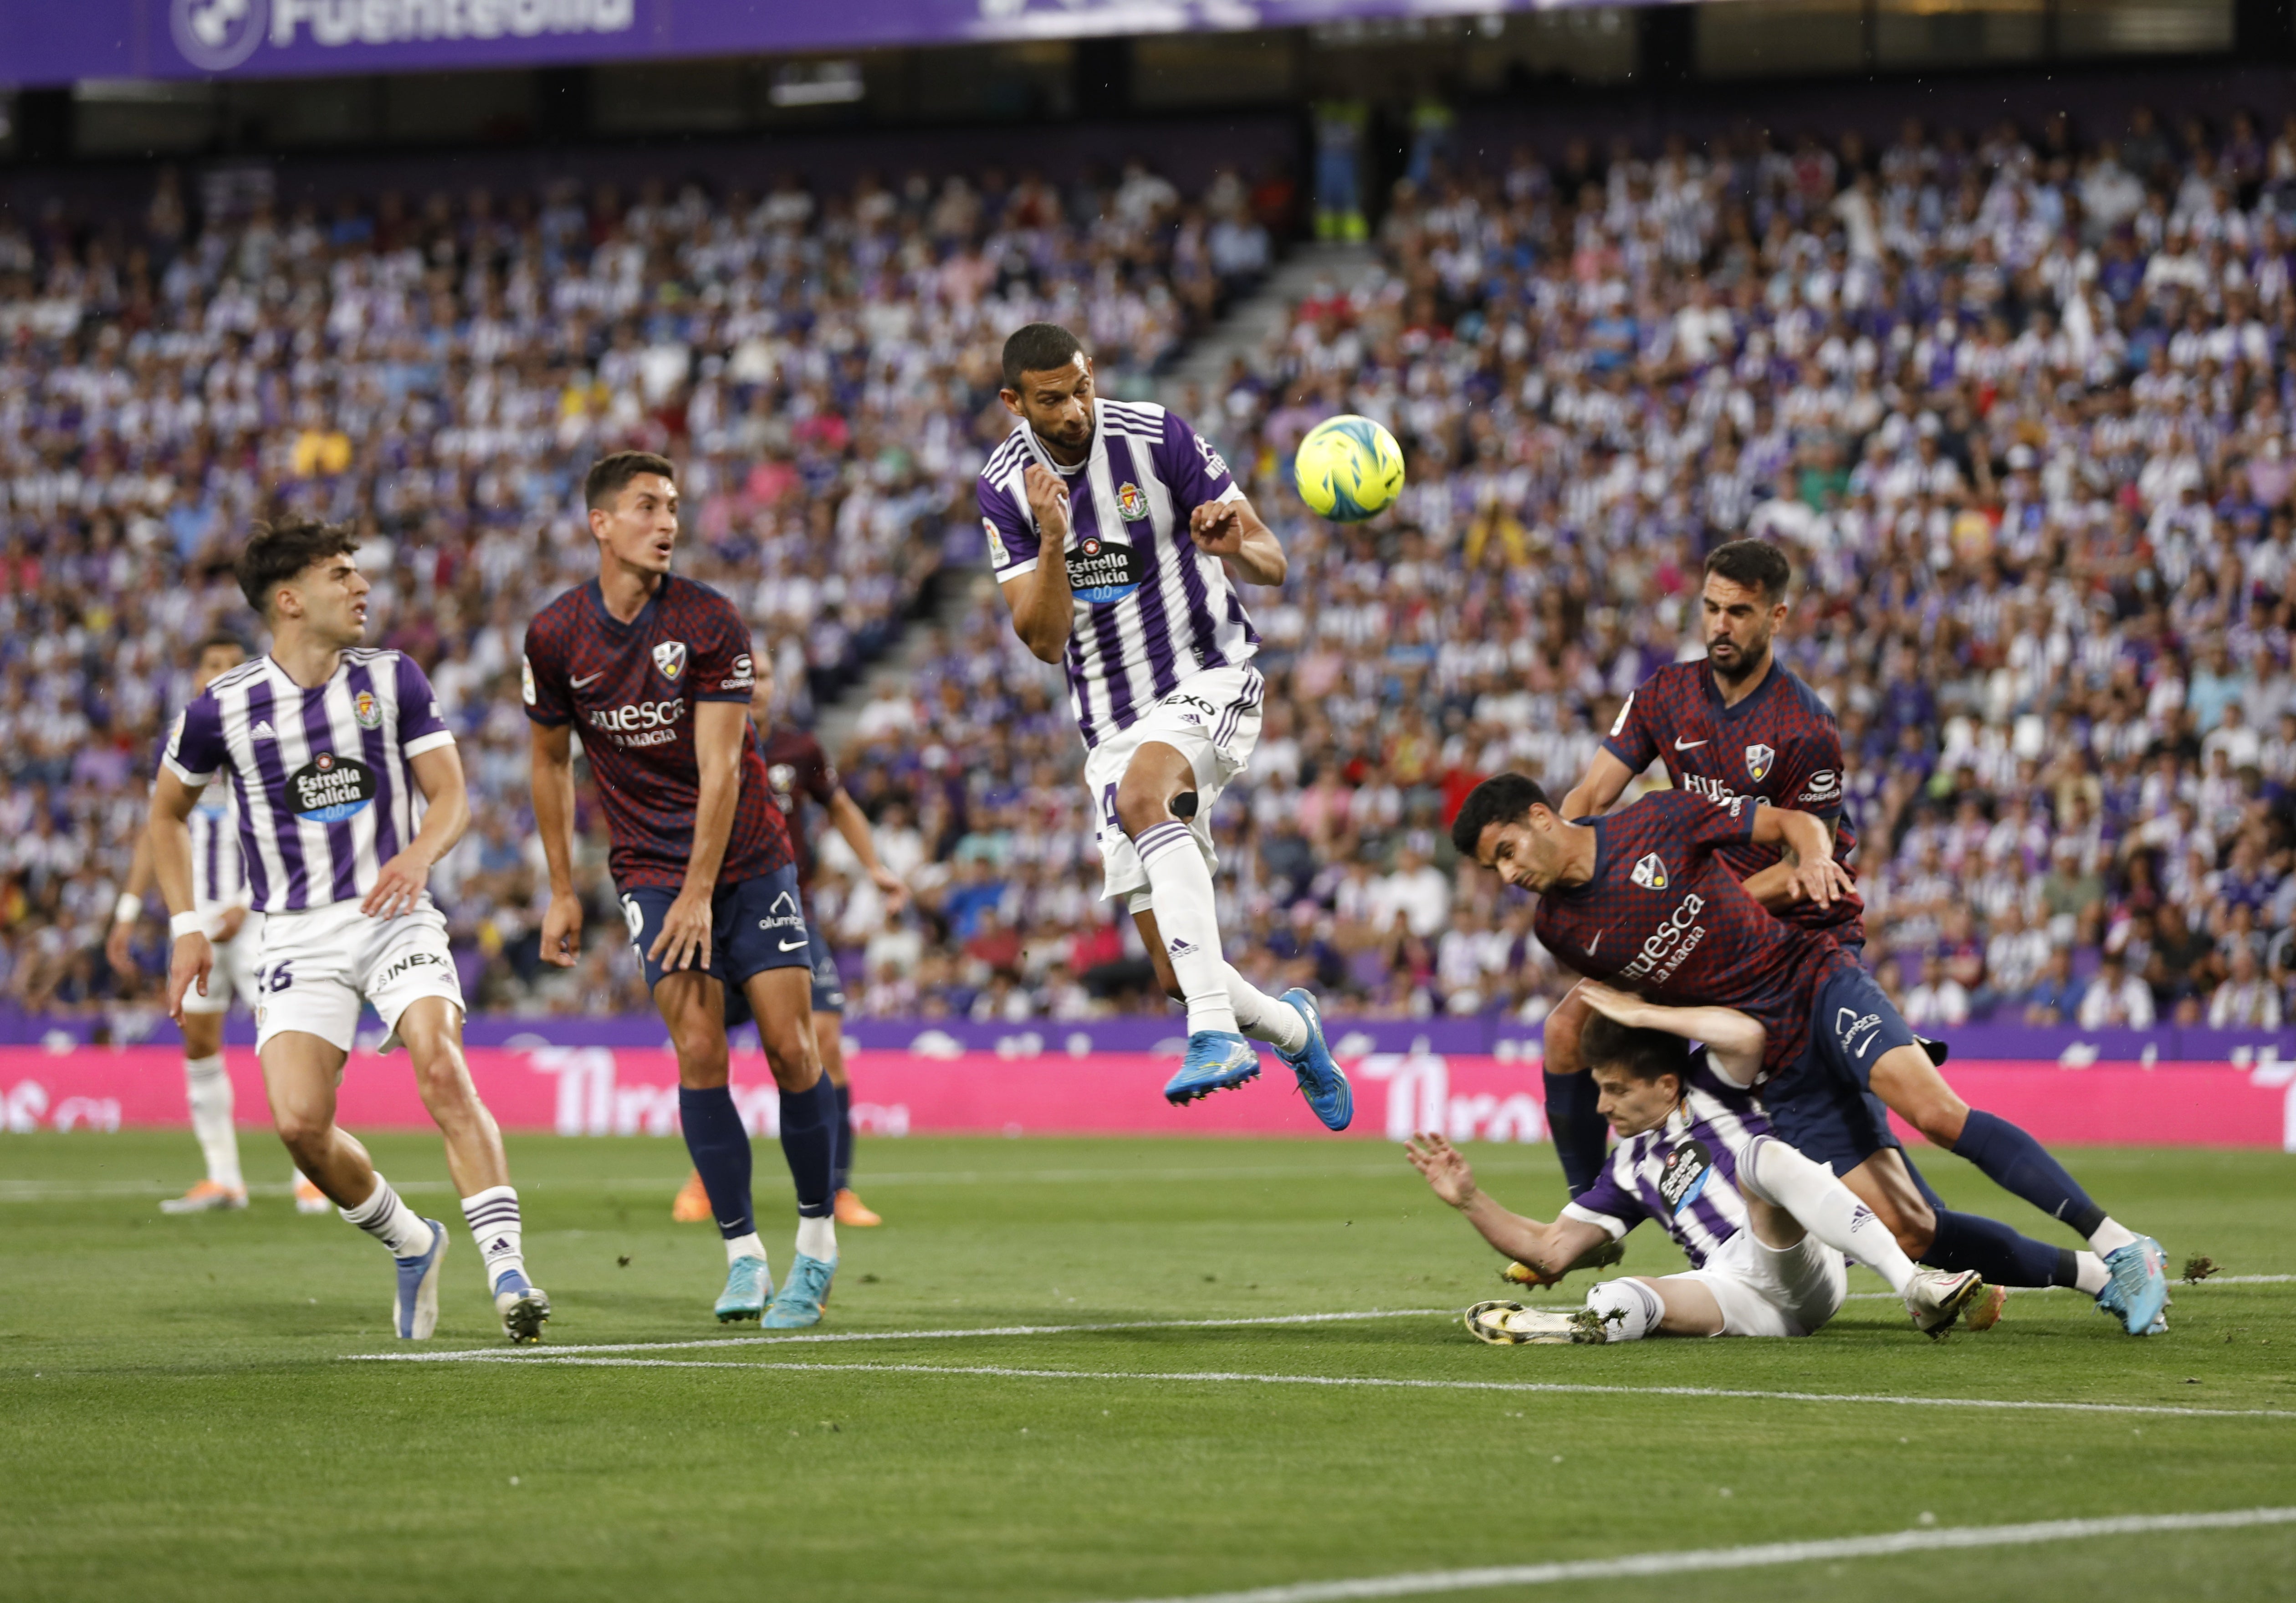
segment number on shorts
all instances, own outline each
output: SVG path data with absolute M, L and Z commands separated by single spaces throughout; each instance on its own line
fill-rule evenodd
M 1102 810 L 1105 826 L 1109 831 L 1115 832 L 1119 831 L 1117 806 L 1118 784 L 1111 783 L 1104 785 L 1101 797 Z
M 291 988 L 292 982 L 290 961 L 283 960 L 267 967 L 259 978 L 259 989 L 271 993 L 283 992 Z
M 635 946 L 639 943 L 643 933 L 644 921 L 644 912 L 633 897 L 626 895 L 620 900 L 631 942 Z

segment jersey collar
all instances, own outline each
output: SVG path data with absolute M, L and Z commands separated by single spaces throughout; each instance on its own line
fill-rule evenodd
M 1761 682 L 1748 695 L 1734 705 L 1725 703 L 1710 662 L 1701 678 L 1714 716 L 1724 722 L 1733 721 L 1746 714 L 1773 693 L 1775 686 L 1781 680 L 1784 671 L 1777 660 L 1774 645 L 1772 655 Z
M 675 580 L 675 574 L 665 574 L 661 584 L 658 586 L 633 620 L 626 623 L 613 616 L 603 602 L 601 582 L 594 577 L 583 587 L 594 619 L 607 629 L 618 635 L 626 635 L 641 630 L 647 623 Z
M 1085 457 L 1079 464 L 1070 466 L 1055 461 L 1026 418 L 1021 423 L 1025 448 L 1037 462 L 1064 481 L 1075 479 L 1086 473 L 1102 448 L 1103 434 L 1099 412 L 1100 404 L 1096 396 L 1093 399 L 1093 429 Z

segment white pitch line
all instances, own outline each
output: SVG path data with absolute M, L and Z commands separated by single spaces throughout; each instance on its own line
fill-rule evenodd
M 496 1347 L 410 1352 L 396 1352 L 343 1355 L 357 1361 L 429 1362 L 480 1361 L 532 1362 L 575 1355 L 792 1344 L 1021 1336 L 1144 1330 L 1283 1327 L 1408 1317 L 1456 1317 L 1461 1311 L 1450 1308 L 1414 1308 L 1179 1320 L 1154 1320 L 870 1332 L 833 1332 L 773 1336 L 712 1337 L 671 1342 L 638 1342 L 513 1349 Z
M 562 1356 L 545 1350 L 524 1360 L 525 1364 L 573 1367 L 728 1369 L 826 1373 L 907 1374 L 980 1377 L 1208 1384 L 1240 1384 L 1342 1388 L 1704 1398 L 2193 1418 L 2296 1419 L 2296 1410 L 2265 1409 L 2203 1409 L 2170 1405 L 2121 1404 L 1883 1394 L 1835 1393 L 1666 1385 L 1652 1386 L 1272 1374 L 1226 1371 L 1159 1372 L 1087 1371 L 996 1366 L 950 1366 L 892 1363 L 848 1363 Z
M 2118 1536 L 2270 1526 L 2296 1523 L 2296 1507 L 2061 1520 L 2015 1525 L 1914 1529 L 1841 1539 L 1636 1554 L 1608 1558 L 1484 1567 L 1292 1584 L 1156 1599 L 1137 1599 L 1135 1603 L 1332 1603 L 1570 1582 L 1690 1574 L 1894 1556 L 1913 1552 L 2032 1545 Z

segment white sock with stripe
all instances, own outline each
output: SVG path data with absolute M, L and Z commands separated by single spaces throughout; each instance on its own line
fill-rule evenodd
M 1766 1135 L 1756 1137 L 1737 1171 L 1739 1188 L 1748 1196 L 1788 1213 L 1822 1242 L 1881 1273 L 1893 1291 L 1902 1295 L 1917 1271 L 1886 1226 L 1833 1174 L 1781 1139 Z
M 1222 959 L 1211 874 L 1187 824 L 1169 817 L 1137 835 L 1135 845 L 1150 882 L 1150 895 L 1159 930 L 1188 1008 L 1188 1030 L 1240 1033 L 1236 1011 L 1229 995 L 1228 967 Z
M 186 1059 L 184 1064 L 191 1122 L 206 1164 L 208 1180 L 236 1190 L 243 1187 L 234 1122 L 234 1093 L 223 1056 L 219 1054 Z
M 1306 1046 L 1308 1033 L 1306 1021 L 1295 1008 L 1258 989 L 1231 964 L 1223 963 L 1227 994 L 1242 1033 L 1275 1046 L 1282 1052 L 1294 1055 Z
M 380 1241 L 394 1257 L 420 1257 L 429 1252 L 435 1239 L 430 1225 L 407 1206 L 383 1176 L 375 1171 L 374 1188 L 368 1198 L 356 1207 L 339 1210 L 343 1219 Z
M 491 1291 L 505 1273 L 514 1270 L 523 1275 L 522 1226 L 515 1188 L 504 1186 L 488 1188 L 461 1200 L 462 1211 L 481 1255 L 487 1284 Z

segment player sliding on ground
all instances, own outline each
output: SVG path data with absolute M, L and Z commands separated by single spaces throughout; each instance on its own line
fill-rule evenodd
M 1345 1130 L 1352 1117 L 1351 1088 L 1325 1046 L 1315 999 L 1302 988 L 1269 999 L 1222 958 L 1209 818 L 1223 787 L 1244 769 L 1261 728 L 1263 678 L 1252 663 L 1259 640 L 1227 575 L 1258 585 L 1281 585 L 1287 559 L 1213 448 L 1178 417 L 1151 403 L 1116 403 L 1095 397 L 1092 364 L 1068 330 L 1039 323 L 1018 330 L 1004 346 L 1002 401 L 1021 424 L 987 462 L 977 491 L 995 571 L 1019 637 L 1042 662 L 1062 663 L 1086 755 L 1085 771 L 1104 863 L 1103 896 L 1127 899 L 1163 989 L 1188 1008 L 1186 1055 L 1164 1093 L 1176 1105 L 1249 1082 L 1262 1066 L 1247 1034 L 1275 1046 L 1316 1115 L 1330 1130 Z
M 774 720 L 775 681 L 768 657 L 760 654 L 756 662 L 756 686 L 750 703 L 756 741 L 774 799 L 784 817 L 806 901 L 814 1036 L 818 1056 L 835 1097 L 837 1154 L 832 1179 L 835 1221 L 841 1226 L 868 1229 L 882 1222 L 849 1185 L 855 1155 L 850 1109 L 851 1089 L 842 1056 L 842 1027 L 847 999 L 832 951 L 811 910 L 810 892 L 814 859 L 808 849 L 801 811 L 807 798 L 819 804 L 881 892 L 888 917 L 898 917 L 907 899 L 906 885 L 878 859 L 872 823 L 839 781 L 836 769 L 814 735 Z M 673 1220 L 696 1223 L 711 1217 L 709 1196 L 697 1170 L 674 1200 Z M 749 1021 L 746 1000 L 737 990 L 728 992 L 728 1029 Z
M 1593 1185 L 1570 1202 L 1552 1225 L 1506 1211 L 1477 1188 L 1468 1162 L 1439 1134 L 1420 1134 L 1407 1154 L 1439 1198 L 1460 1211 L 1495 1249 L 1535 1270 L 1557 1274 L 1593 1247 L 1619 1240 L 1644 1219 L 1656 1221 L 1690 1257 L 1691 1272 L 1659 1278 L 1633 1277 L 1598 1283 L 1572 1314 L 1505 1302 L 1480 1303 L 1466 1313 L 1469 1330 L 1493 1344 L 1628 1342 L 1650 1336 L 1802 1336 L 1832 1319 L 1847 1295 L 1845 1254 L 1874 1268 L 1900 1296 L 1917 1329 L 1939 1338 L 1985 1289 L 1979 1275 L 1915 1268 L 1875 1216 L 1827 1171 L 1775 1137 L 1751 1097 L 1716 1075 L 1717 1069 L 1752 1074 L 1766 1044 L 1759 1023 L 1726 1009 L 1704 1008 L 1705 1048 L 1694 1051 L 1679 1034 L 1595 1019 L 1582 1036 L 1602 1114 L 1620 1139 Z
M 251 911 L 252 892 L 242 867 L 237 829 L 226 786 L 214 783 L 201 792 L 189 820 L 193 901 L 215 958 L 203 993 L 197 987 L 184 998 L 181 1026 L 189 1109 L 193 1132 L 205 1161 L 207 1174 L 184 1195 L 160 1203 L 162 1213 L 177 1214 L 245 1208 L 247 1201 L 234 1122 L 234 1092 L 223 1054 L 223 1020 L 234 994 L 252 1011 L 258 1001 L 255 979 L 261 947 L 262 916 Z M 132 966 L 131 940 L 153 878 L 149 830 L 138 830 L 129 871 L 105 945 L 106 959 L 115 973 L 127 973 Z M 248 649 L 237 637 L 220 633 L 202 641 L 193 654 L 191 691 L 195 698 L 217 678 L 244 662 Z M 298 1170 L 293 1172 L 293 1198 L 299 1213 L 328 1212 L 328 1199 Z
M 717 591 L 669 572 L 678 530 L 674 466 L 661 456 L 627 451 L 594 463 L 584 489 L 600 564 L 598 580 L 562 594 L 532 621 L 526 638 L 523 695 L 531 728 L 533 806 L 552 884 L 540 942 L 545 961 L 568 967 L 578 962 L 583 911 L 573 877 L 572 731 L 578 724 L 612 839 L 609 863 L 627 927 L 678 1060 L 683 1133 L 726 1245 L 729 1270 L 714 1311 L 721 1322 L 760 1319 L 768 1328 L 795 1328 L 818 1323 L 839 1260 L 832 1212 L 835 1100 L 816 1054 L 809 1006 L 809 939 L 786 826 L 748 730 L 754 669 L 747 628 L 732 603 Z M 750 1135 L 731 1095 L 726 987 L 744 992 L 779 1091 L 779 1136 L 794 1184 L 799 1215 L 794 1261 L 777 1296 L 754 1219 Z
M 301 521 L 258 528 L 237 562 L 240 587 L 274 635 L 270 654 L 217 677 L 188 706 L 166 750 L 151 802 L 152 860 L 174 918 L 168 1006 L 180 1022 L 191 997 L 203 994 L 216 959 L 196 896 L 189 818 L 209 784 L 228 771 L 254 909 L 264 915 L 262 962 L 257 979 L 258 1049 L 275 1125 L 299 1170 L 398 1262 L 393 1326 L 401 1338 L 427 1339 L 436 1328 L 439 1270 L 448 1240 L 443 1224 L 416 1215 L 373 1165 L 363 1146 L 335 1123 L 336 1095 L 365 1000 L 383 1021 L 385 1051 L 405 1043 L 422 1100 L 444 1135 L 447 1158 L 505 1333 L 515 1343 L 537 1341 L 551 1304 L 525 1275 L 520 1211 L 496 1122 L 474 1090 L 460 1046 L 464 1007 L 444 920 L 425 888 L 429 871 L 467 828 L 471 813 L 459 756 L 422 669 L 396 650 L 361 649 L 370 585 L 355 563 L 356 537 L 347 530 Z
M 1513 773 L 1485 781 L 1468 795 L 1452 826 L 1457 851 L 1539 897 L 1534 931 L 1557 960 L 1588 978 L 1611 980 L 1657 1003 L 1736 1007 L 1766 1029 L 1760 1097 L 1781 1137 L 1835 1173 L 1882 1218 L 1910 1256 L 1941 1268 L 1975 1270 L 1996 1287 L 2073 1286 L 2088 1292 L 2134 1336 L 2165 1328 L 2165 1256 L 2158 1242 L 2123 1229 L 2025 1131 L 1961 1104 L 1872 976 L 1827 935 L 1773 918 L 1718 857 L 1723 847 L 1752 844 L 1785 850 L 1776 894 L 1824 903 L 1849 891 L 1847 876 L 1830 859 L 1834 833 L 1816 816 L 1737 797 L 1719 802 L 1680 791 L 1657 792 L 1603 818 L 1571 824 L 1555 813 L 1535 782 Z M 1964 1144 L 1991 1179 L 2089 1236 L 2094 1251 L 2086 1254 L 2024 1238 L 1995 1221 L 1948 1210 L 1914 1180 L 1888 1123 L 1885 1104 L 1923 1130 L 1940 1123 L 1939 1108 L 1986 1140 Z

